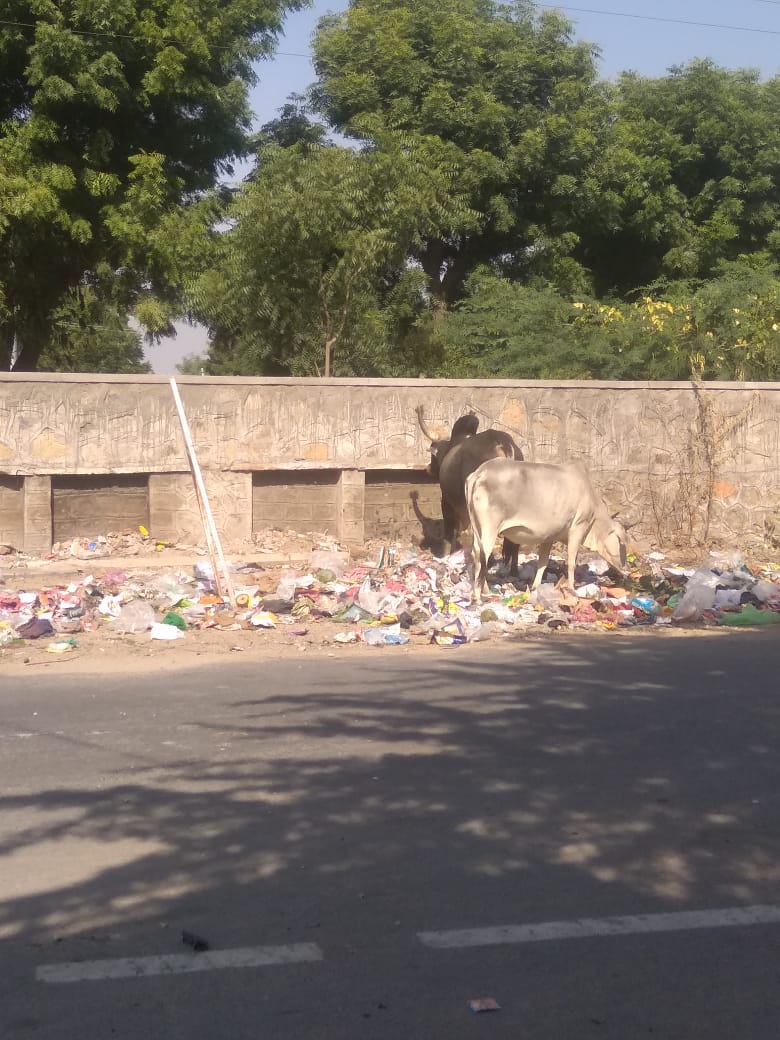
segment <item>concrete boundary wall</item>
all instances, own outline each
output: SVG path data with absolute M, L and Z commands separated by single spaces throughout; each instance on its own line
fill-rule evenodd
M 226 545 L 251 542 L 253 532 L 267 525 L 330 532 L 351 543 L 368 537 L 420 538 L 437 527 L 437 494 L 424 473 L 428 445 L 417 423 L 415 408 L 421 404 L 431 433 L 441 437 L 467 409 L 477 412 L 483 429 L 492 426 L 511 432 L 530 462 L 583 458 L 611 508 L 638 522 L 638 532 L 658 545 L 745 542 L 780 536 L 780 384 L 648 382 L 223 378 L 181 376 L 177 380 L 218 525 Z M 155 537 L 194 543 L 204 539 L 169 380 L 160 376 L 0 374 L 0 539 L 32 553 L 48 552 L 58 527 L 71 534 L 75 524 L 91 525 L 84 535 L 96 535 L 126 515 L 129 525 L 145 514 Z M 95 516 L 89 518 L 91 489 Z

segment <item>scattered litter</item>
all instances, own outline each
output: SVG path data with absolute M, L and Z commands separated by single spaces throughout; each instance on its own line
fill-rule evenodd
M 725 613 L 716 620 L 718 624 L 726 626 L 747 626 L 780 624 L 780 613 L 759 609 L 747 602 L 738 613 Z
M 272 612 L 264 611 L 260 611 L 253 614 L 250 619 L 252 625 L 265 628 L 273 628 L 277 627 L 277 618 Z
M 16 631 L 17 635 L 25 639 L 35 639 L 54 634 L 55 630 L 50 620 L 42 617 L 34 617 L 17 627 Z
M 13 647 L 48 635 L 64 647 L 75 645 L 75 638 L 99 629 L 113 635 L 171 641 L 207 630 L 253 633 L 250 639 L 305 649 L 310 641 L 383 647 L 430 644 L 443 648 L 500 640 L 519 633 L 564 636 L 571 631 L 611 632 L 639 626 L 657 626 L 658 632 L 679 626 L 722 627 L 768 626 L 780 623 L 780 565 L 749 565 L 739 553 L 715 553 L 695 567 L 683 566 L 661 552 L 629 557 L 629 570 L 621 575 L 595 555 L 577 565 L 575 590 L 566 586 L 566 560 L 553 555 L 537 590 L 530 587 L 536 572 L 536 556 L 519 557 L 519 575 L 510 578 L 501 562 L 489 572 L 490 593 L 480 606 L 472 603 L 471 562 L 462 551 L 441 558 L 413 546 L 368 544 L 362 557 L 325 538 L 273 565 L 256 558 L 229 564 L 236 593 L 231 601 L 217 592 L 211 563 L 196 557 L 190 564 L 143 572 L 125 563 L 82 567 L 89 573 L 65 584 L 19 587 L 0 586 L 0 645 L 4 654 Z M 122 535 L 70 540 L 56 548 L 60 556 L 115 554 L 124 546 L 127 556 L 158 550 L 163 543 L 140 530 Z M 261 553 L 282 548 L 285 532 L 270 532 Z M 249 646 L 229 648 L 240 653 Z
M 184 633 L 176 626 L 159 622 L 155 622 L 151 628 L 151 638 L 159 640 L 174 640 L 183 637 Z
M 118 615 L 109 622 L 109 628 L 113 631 L 123 634 L 131 634 L 148 631 L 155 624 L 155 611 L 152 603 L 147 600 L 134 600 L 121 607 Z
M 70 639 L 66 641 L 60 641 L 49 644 L 47 648 L 47 652 L 52 653 L 62 653 L 74 650 L 76 648 L 77 644 L 75 639 Z
M 182 942 L 186 945 L 190 946 L 195 952 L 203 952 L 209 950 L 209 944 L 206 939 L 196 934 L 186 930 L 182 930 Z
M 177 628 L 181 631 L 187 631 L 187 621 L 180 615 L 173 611 L 168 611 L 162 619 L 162 624 L 172 626 Z
M 358 633 L 354 631 L 342 632 L 336 633 L 333 637 L 334 642 L 340 643 L 342 644 L 355 643 L 359 642 L 359 637 Z
M 472 1012 L 477 1013 L 500 1010 L 500 1006 L 494 998 L 490 997 L 483 997 L 479 998 L 474 998 L 468 1001 L 468 1007 Z
M 403 645 L 409 643 L 409 637 L 401 632 L 399 624 L 374 627 L 367 627 L 364 632 L 363 639 L 369 645 Z

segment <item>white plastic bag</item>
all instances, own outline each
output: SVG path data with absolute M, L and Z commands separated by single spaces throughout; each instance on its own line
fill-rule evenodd
M 149 601 L 137 599 L 123 605 L 117 616 L 113 618 L 108 627 L 113 631 L 124 634 L 133 634 L 149 630 L 155 623 L 155 609 Z
M 676 621 L 693 621 L 701 619 L 703 612 L 710 609 L 714 606 L 716 587 L 720 580 L 718 575 L 714 574 L 709 568 L 700 568 L 689 578 L 684 595 L 673 611 L 672 618 Z
M 150 638 L 161 640 L 175 640 L 184 637 L 185 633 L 176 626 L 167 624 L 160 622 L 155 622 L 151 628 Z

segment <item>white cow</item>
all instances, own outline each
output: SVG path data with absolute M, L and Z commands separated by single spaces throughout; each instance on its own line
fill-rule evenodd
M 577 553 L 583 546 L 598 553 L 617 568 L 625 568 L 625 528 L 610 515 L 602 499 L 594 489 L 584 464 L 576 461 L 563 464 L 530 463 L 508 459 L 493 459 L 480 466 L 466 481 L 466 498 L 473 534 L 474 556 L 474 596 L 478 603 L 486 587 L 487 562 L 498 537 L 503 537 L 527 551 L 538 551 L 537 571 L 531 588 L 539 587 L 553 544 L 557 541 L 567 542 L 569 586 L 573 588 Z

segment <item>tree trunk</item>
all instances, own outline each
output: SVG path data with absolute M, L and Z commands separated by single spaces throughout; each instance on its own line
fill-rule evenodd
M 434 301 L 435 317 L 442 316 L 461 297 L 467 269 L 468 259 L 465 244 L 458 248 L 439 240 L 430 240 L 420 255 L 420 263 L 429 279 L 429 288 Z
M 331 366 L 332 348 L 337 340 L 338 336 L 330 336 L 326 338 L 325 349 L 324 378 L 329 378 L 331 374 Z
M 0 325 L 0 371 L 10 371 L 14 348 L 14 328 L 11 323 Z

